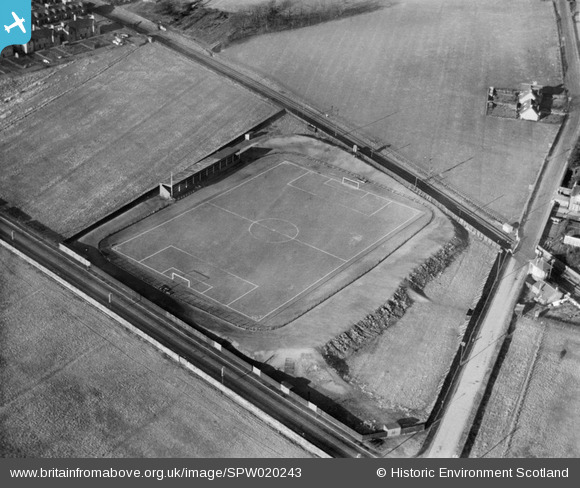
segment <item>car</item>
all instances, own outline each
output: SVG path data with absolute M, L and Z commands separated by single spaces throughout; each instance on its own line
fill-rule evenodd
M 163 284 L 162 286 L 161 284 L 160 290 L 164 293 L 165 293 L 169 295 L 173 294 L 173 292 L 169 286 L 165 284 Z

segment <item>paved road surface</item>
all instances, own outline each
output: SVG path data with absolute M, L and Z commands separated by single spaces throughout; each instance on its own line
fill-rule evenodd
M 136 302 L 134 298 L 126 296 L 122 288 L 115 286 L 113 280 L 105 282 L 100 277 L 54 248 L 9 221 L 4 216 L 0 216 L 0 238 L 7 242 L 75 287 L 110 309 L 123 318 L 175 352 L 259 408 L 333 457 L 375 457 L 375 453 L 363 445 L 349 433 L 287 396 L 255 374 L 230 354 L 226 356 L 191 332 L 168 319 L 163 312 L 153 307 L 144 299 Z M 222 367 L 225 373 L 222 379 Z
M 520 233 L 521 241 L 513 257 L 508 261 L 504 272 L 485 318 L 480 329 L 480 333 L 462 372 L 454 393 L 437 428 L 437 432 L 432 441 L 426 455 L 428 457 L 458 457 L 462 451 L 490 374 L 507 331 L 516 301 L 521 292 L 527 271 L 527 263 L 535 254 L 535 249 L 539 241 L 551 211 L 551 200 L 565 173 L 569 154 L 580 134 L 580 61 L 574 28 L 566 0 L 558 0 L 558 6 L 562 19 L 562 33 L 564 38 L 568 68 L 565 78 L 565 84 L 572 99 L 571 111 L 550 154 L 546 165 L 523 217 Z
M 339 126 L 331 122 L 322 112 L 307 106 L 299 100 L 278 91 L 233 67 L 227 60 L 215 56 L 195 42 L 177 32 L 158 30 L 156 24 L 118 6 L 113 10 L 108 9 L 99 13 L 139 32 L 152 36 L 159 42 L 197 63 L 201 64 L 224 76 L 229 78 L 258 94 L 274 102 L 318 129 L 330 135 L 350 148 L 357 147 L 359 155 L 379 168 L 406 181 L 434 199 L 449 210 L 460 217 L 489 238 L 503 247 L 512 247 L 512 237 L 502 231 L 501 224 L 485 213 L 485 209 L 472 204 L 458 200 L 449 188 L 442 187 L 433 177 L 417 173 L 418 168 L 411 169 L 412 163 L 400 160 L 400 156 L 392 152 L 387 155 L 380 154 L 366 141 L 355 135 L 356 128 Z M 97 5 L 106 6 L 102 0 L 92 0 Z

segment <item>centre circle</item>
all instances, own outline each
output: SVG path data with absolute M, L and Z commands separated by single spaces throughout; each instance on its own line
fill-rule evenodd
M 257 239 L 269 243 L 283 243 L 294 239 L 298 236 L 299 230 L 295 224 L 286 220 L 273 218 L 267 218 L 252 223 L 249 228 L 249 231 L 252 236 Z

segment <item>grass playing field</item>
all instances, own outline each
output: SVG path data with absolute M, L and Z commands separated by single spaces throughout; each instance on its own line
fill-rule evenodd
M 152 273 L 169 278 L 173 284 L 258 322 L 271 318 L 347 268 L 350 274 L 359 275 L 366 270 L 356 268 L 359 259 L 410 225 L 425 213 L 415 206 L 406 205 L 399 196 L 396 200 L 383 189 L 371 184 L 360 183 L 332 175 L 316 172 L 295 162 L 282 161 L 246 178 L 240 183 L 229 187 L 207 199 L 203 190 L 189 197 L 187 208 L 177 215 L 171 215 L 172 208 L 166 209 L 113 238 L 113 250 Z

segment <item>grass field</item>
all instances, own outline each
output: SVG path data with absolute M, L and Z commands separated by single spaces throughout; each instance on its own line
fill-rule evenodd
M 353 278 L 365 271 L 358 266 L 360 258 L 410 226 L 425 213 L 415 206 L 409 206 L 375 186 L 313 170 L 294 162 L 282 161 L 272 166 L 261 166 L 257 174 L 247 175 L 240 183 L 236 179 L 222 192 L 209 198 L 201 191 L 188 198 L 187 208 L 175 216 L 172 208 L 166 209 L 113 238 L 113 250 L 155 273 L 171 279 L 189 290 L 258 322 L 267 320 L 293 304 L 345 269 Z M 303 305 L 295 308 L 295 315 L 303 309 Z
M 469 245 L 456 260 L 425 288 L 422 295 L 415 294 L 413 307 L 368 348 L 348 359 L 349 371 L 355 382 L 368 392 L 385 408 L 400 412 L 401 416 L 411 416 L 425 420 L 429 415 L 456 351 L 459 347 L 467 322 L 466 312 L 478 302 L 484 284 L 495 257 L 494 251 L 490 246 L 472 238 Z
M 0 457 L 173 457 L 177 458 L 278 457 L 309 457 L 307 453 L 222 394 L 163 356 L 160 352 L 125 329 L 0 246 Z
M 580 340 L 577 329 L 578 321 L 568 325 L 555 318 L 542 318 L 536 321 L 527 315 L 517 321 L 510 346 L 497 379 L 494 384 L 479 431 L 471 452 L 471 457 L 498 457 L 577 458 L 580 454 L 580 436 L 577 429 L 573 428 L 580 420 L 580 353 Z M 578 310 L 569 305 L 557 312 L 561 316 L 577 314 Z
M 234 11 L 262 4 L 267 4 L 269 0 L 209 0 L 208 5 L 210 7 L 226 11 Z M 303 7 L 307 9 L 310 7 L 321 7 L 331 5 L 345 5 L 368 2 L 368 0 L 290 0 L 291 5 L 297 8 Z M 277 3 L 281 4 L 283 0 L 278 0 Z
M 171 171 L 176 172 L 206 156 L 275 112 L 274 107 L 239 87 L 175 54 L 158 44 L 148 44 L 134 51 L 125 47 L 92 57 L 90 61 L 59 68 L 44 90 L 15 109 L 4 121 L 5 129 L 1 132 L 2 174 L 0 181 L 0 196 L 66 237 L 72 235 L 131 201 L 169 176 Z M 23 113 L 32 114 L 11 125 L 10 121 Z M 86 68 L 91 76 L 83 76 Z
M 387 144 L 417 165 L 478 203 L 510 220 L 518 219 L 537 173 L 557 132 L 557 127 L 529 122 L 506 120 L 485 116 L 485 97 L 488 86 L 519 87 L 520 83 L 535 81 L 541 84 L 554 86 L 562 83 L 558 38 L 552 3 L 529 0 L 504 1 L 428 0 L 408 0 L 399 2 L 384 1 L 385 8 L 373 13 L 277 34 L 265 35 L 226 49 L 222 54 L 238 64 L 251 67 L 263 77 L 273 80 L 283 89 L 294 93 L 326 112 L 335 120 L 347 122 L 381 146 Z

